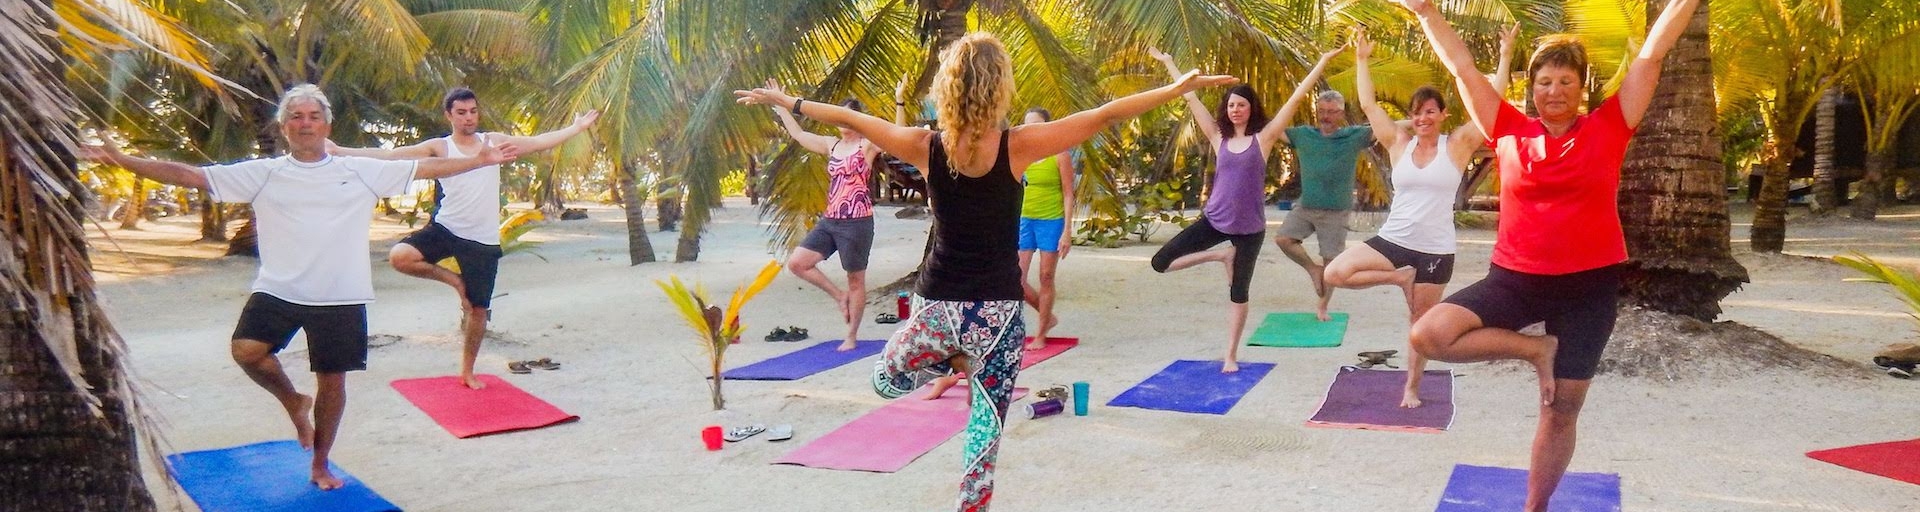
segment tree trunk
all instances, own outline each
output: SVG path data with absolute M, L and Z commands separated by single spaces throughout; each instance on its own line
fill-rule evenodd
M 199 201 L 201 212 L 200 230 L 201 234 L 201 241 L 212 242 L 224 242 L 228 240 L 225 230 L 226 228 L 225 209 L 223 205 L 212 200 L 211 194 L 202 193 Z
M 125 205 L 120 212 L 120 221 L 119 229 L 128 230 L 136 230 L 139 226 L 139 222 L 143 219 L 148 200 L 145 184 L 147 180 L 136 177 L 132 187 L 132 193 Z
M 1622 292 L 1635 305 L 1710 321 L 1722 311 L 1718 302 L 1748 280 L 1747 271 L 1731 256 L 1728 214 L 1709 49 L 1707 1 L 1697 5 L 1694 18 L 1663 64 L 1662 80 L 1624 160 L 1619 198 L 1619 212 L 1631 256 Z M 1656 19 L 1662 6 L 1657 2 L 1648 4 L 1648 19 Z
M 1824 90 L 1816 105 L 1815 146 L 1814 164 L 1812 172 L 1813 184 L 1810 211 L 1815 214 L 1824 214 L 1837 207 L 1840 194 L 1836 193 L 1834 180 L 1835 170 L 1835 142 L 1836 112 L 1842 93 L 1838 85 Z
M 697 261 L 699 255 L 700 245 L 699 229 L 686 229 L 681 231 L 679 238 L 675 256 L 675 262 L 690 262 Z
M 233 235 L 224 256 L 237 256 L 258 257 L 257 234 L 256 220 L 254 212 L 249 208 L 245 213 L 245 222 Z
M 1782 137 L 1777 135 L 1767 142 L 1769 156 L 1763 165 L 1765 170 L 1757 200 L 1754 206 L 1754 218 L 1750 232 L 1750 249 L 1759 253 L 1781 253 L 1784 245 L 1786 202 L 1790 156 L 1783 154 L 1793 151 L 1790 141 L 1783 143 L 1778 140 Z
M 619 173 L 617 190 L 625 215 L 630 261 L 630 266 L 648 262 L 655 262 L 657 258 L 644 226 L 644 216 L 645 196 L 640 194 L 634 179 L 636 166 L 631 163 L 623 163 Z
M 1853 199 L 1851 215 L 1854 219 L 1867 220 L 1874 220 L 1884 195 L 1886 175 L 1894 160 L 1896 146 L 1889 146 L 1876 151 L 1870 151 L 1866 159 L 1866 170 L 1864 176 L 1858 183 L 1858 193 Z
M 667 185 L 664 180 L 654 186 L 653 196 L 656 204 L 656 220 L 659 232 L 667 232 L 676 231 L 682 212 L 682 206 L 679 199 L 685 195 Z
M 140 472 L 133 398 L 121 359 L 126 350 L 109 325 L 94 291 L 82 221 L 86 216 L 77 198 L 58 195 L 55 190 L 83 190 L 70 149 L 79 139 L 70 113 L 79 111 L 78 103 L 62 78 L 65 72 L 52 0 L 15 2 L 0 15 L 0 45 L 10 49 L 0 65 L 0 101 L 11 107 L 0 112 L 0 239 L 9 242 L 0 245 L 0 462 L 0 510 L 65 512 L 102 510 L 148 512 L 155 508 Z

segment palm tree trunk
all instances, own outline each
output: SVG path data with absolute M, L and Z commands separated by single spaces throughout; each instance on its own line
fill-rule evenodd
M 128 230 L 134 230 L 138 228 L 148 201 L 145 184 L 146 180 L 137 177 L 133 180 L 132 193 L 121 212 L 119 229 Z
M 1866 160 L 1866 170 L 1864 176 L 1858 183 L 1858 194 L 1853 198 L 1851 217 L 1862 220 L 1874 220 L 1884 195 L 1883 191 L 1886 174 L 1893 164 L 1895 145 L 1869 151 Z
M 1760 190 L 1754 208 L 1754 218 L 1750 232 L 1750 247 L 1752 251 L 1762 253 L 1780 253 L 1784 246 L 1787 181 L 1791 157 L 1786 154 L 1792 151 L 1792 138 L 1777 133 L 1767 142 L 1768 150 Z
M 245 221 L 232 237 L 224 256 L 237 256 L 258 257 L 257 234 L 256 218 L 252 209 L 248 208 L 245 213 Z
M 690 262 L 697 261 L 700 249 L 700 229 L 689 226 L 688 228 L 681 230 L 675 255 L 675 262 Z
M 1635 305 L 1710 321 L 1720 313 L 1719 301 L 1748 281 L 1747 271 L 1732 257 L 1720 141 L 1718 135 L 1709 47 L 1707 1 L 1699 4 L 1691 24 L 1663 63 L 1662 81 L 1623 163 L 1618 206 L 1631 257 L 1622 293 Z M 1663 6 L 1656 2 L 1648 4 L 1648 19 L 1657 19 Z
M 617 189 L 625 215 L 630 261 L 630 265 L 658 261 L 644 225 L 644 214 L 645 196 L 640 193 L 634 179 L 637 166 L 629 162 L 622 163 L 618 178 Z
M 147 512 L 155 509 L 140 472 L 132 398 L 121 359 L 124 349 L 105 317 L 93 287 L 79 201 L 51 190 L 83 190 L 70 149 L 79 135 L 69 114 L 79 110 L 77 101 L 63 83 L 64 67 L 52 0 L 18 2 L 0 13 L 0 45 L 10 49 L 0 60 L 0 100 L 11 107 L 0 114 L 0 240 L 8 241 L 0 251 L 0 364 L 0 456 L 7 468 L 0 475 L 0 508 L 52 512 L 105 510 Z
M 199 202 L 201 213 L 200 227 L 201 231 L 201 241 L 214 242 L 222 242 L 227 241 L 224 208 L 220 203 L 214 202 L 209 194 L 202 194 Z
M 1837 85 L 1824 90 L 1816 105 L 1815 146 L 1814 166 L 1812 172 L 1813 181 L 1810 211 L 1815 214 L 1825 214 L 1839 204 L 1834 182 L 1836 110 L 1842 94 L 1841 90 Z

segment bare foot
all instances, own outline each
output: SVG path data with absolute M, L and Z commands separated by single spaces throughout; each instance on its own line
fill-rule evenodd
M 929 393 L 923 396 L 923 400 L 934 400 L 940 398 L 946 391 L 954 386 L 958 383 L 959 379 L 958 375 L 948 375 L 934 379 L 931 383 L 931 389 Z
M 1404 390 L 1402 399 L 1400 403 L 1400 407 L 1405 408 L 1417 408 L 1421 406 L 1422 402 L 1418 397 L 1417 391 L 1409 389 L 1410 390 Z
M 1324 278 L 1325 267 L 1321 264 L 1306 268 L 1312 281 L 1318 300 L 1315 313 L 1317 320 L 1323 322 L 1330 321 L 1331 317 L 1328 312 L 1328 305 L 1330 297 L 1329 291 Z
M 314 402 L 312 397 L 304 394 L 297 394 L 297 400 L 292 403 L 282 403 L 296 430 L 296 437 L 300 445 L 306 449 L 312 449 L 314 442 L 313 428 L 311 422 L 311 418 Z
M 1041 337 L 1033 337 L 1031 341 L 1023 346 L 1027 350 L 1040 350 L 1046 348 L 1046 340 Z
M 1221 372 L 1224 373 L 1235 373 L 1239 371 L 1239 368 L 1236 361 L 1229 359 L 1224 361 Z
M 1413 267 L 1409 266 L 1394 270 L 1399 285 L 1402 289 L 1406 300 L 1408 304 L 1412 304 L 1414 300 L 1415 279 L 1417 275 L 1417 270 Z
M 469 388 L 475 390 L 480 390 L 486 388 L 486 384 L 469 373 L 461 375 L 461 379 L 464 385 Z
M 857 347 L 857 340 L 851 339 L 845 339 L 841 344 L 836 347 L 836 351 L 844 352 L 852 350 Z
M 323 491 L 329 491 L 338 489 L 344 486 L 344 482 L 334 476 L 326 468 L 323 467 L 312 470 L 310 481 L 318 488 Z
M 1554 362 L 1557 351 L 1558 339 L 1554 336 L 1542 336 L 1545 345 L 1538 358 L 1528 361 L 1533 365 L 1540 380 L 1539 384 L 1543 407 L 1552 405 L 1556 387 L 1554 367 Z

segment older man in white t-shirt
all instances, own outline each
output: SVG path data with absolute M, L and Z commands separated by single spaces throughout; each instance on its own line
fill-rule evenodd
M 388 254 L 391 267 L 411 276 L 442 282 L 453 288 L 461 298 L 463 347 L 459 373 L 463 383 L 474 390 L 485 387 L 472 372 L 490 315 L 490 303 L 495 287 L 499 260 L 502 256 L 499 228 L 501 222 L 500 167 L 490 166 L 467 174 L 435 180 L 437 209 L 428 225 L 397 243 Z M 480 110 L 475 93 L 463 86 L 448 91 L 441 104 L 452 134 L 393 149 L 328 147 L 331 154 L 394 160 L 470 155 L 492 144 L 513 144 L 526 154 L 547 150 L 585 131 L 599 116 L 598 110 L 580 114 L 568 127 L 529 137 L 479 132 Z M 435 263 L 453 257 L 460 270 L 457 274 Z
M 125 155 L 111 145 L 81 149 L 82 158 L 128 169 L 138 175 L 161 182 L 207 190 L 218 202 L 251 203 L 257 218 L 260 268 L 231 340 L 231 355 L 250 378 L 278 399 L 294 425 L 300 443 L 312 450 L 311 481 L 322 490 L 338 489 L 343 483 L 328 471 L 327 462 L 345 406 L 345 372 L 365 370 L 368 346 L 366 304 L 373 301 L 367 230 L 379 198 L 402 194 L 410 180 L 447 177 L 514 159 L 518 149 L 510 145 L 491 146 L 466 157 L 402 161 L 330 156 L 324 151 L 332 117 L 328 100 L 316 86 L 301 84 L 283 94 L 276 117 L 290 152 L 285 156 L 201 167 Z M 276 356 L 300 330 L 306 331 L 311 369 L 316 375 L 317 391 L 313 397 L 297 392 Z

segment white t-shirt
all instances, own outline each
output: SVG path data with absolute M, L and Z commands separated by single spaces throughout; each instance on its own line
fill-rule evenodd
M 285 156 L 201 168 L 216 202 L 252 203 L 257 225 L 260 268 L 251 289 L 297 304 L 316 306 L 362 304 L 373 301 L 368 229 L 375 205 L 380 197 L 403 194 L 415 174 L 416 162 L 330 156 L 319 162 L 300 162 Z
M 1407 249 L 1430 254 L 1453 254 L 1457 251 L 1453 212 L 1454 199 L 1461 181 L 1461 171 L 1451 161 L 1448 151 L 1448 135 L 1438 136 L 1438 149 L 1432 161 L 1424 167 L 1416 166 L 1412 156 L 1418 141 L 1410 141 L 1403 154 L 1394 161 L 1391 178 L 1394 191 L 1387 219 L 1377 233 L 1381 238 Z
M 432 221 L 445 227 L 455 236 L 487 245 L 500 245 L 499 226 L 501 222 L 499 198 L 501 177 L 499 165 L 487 165 L 467 172 L 437 180 L 442 194 L 438 210 L 433 216 Z M 465 156 L 449 136 L 441 139 L 446 144 L 446 157 L 457 158 Z M 485 140 L 490 136 L 482 132 L 479 136 Z

